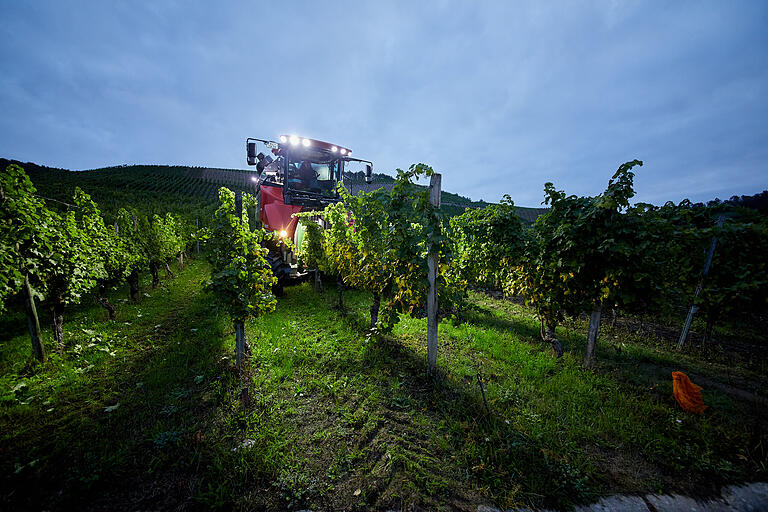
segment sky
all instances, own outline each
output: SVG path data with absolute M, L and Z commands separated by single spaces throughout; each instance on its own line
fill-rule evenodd
M 463 1 L 238 2 L 180 1 L 0 1 L 0 157 L 77 170 L 124 164 L 171 164 L 245 169 L 245 137 L 276 139 L 281 134 L 296 134 L 349 147 L 355 156 L 374 161 L 374 171 L 389 173 L 422 161 L 443 174 L 442 188 L 478 200 L 497 201 L 506 193 L 520 206 L 539 206 L 545 181 L 573 195 L 598 195 L 621 163 L 638 158 L 645 166 L 636 169 L 634 201 L 658 204 L 690 198 L 693 202 L 761 192 L 768 186 L 768 2 L 758 1 Z

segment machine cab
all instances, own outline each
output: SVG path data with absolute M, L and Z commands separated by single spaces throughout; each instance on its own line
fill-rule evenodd
M 284 204 L 312 208 L 321 208 L 340 200 L 336 185 L 343 180 L 344 162 L 354 161 L 367 163 L 366 170 L 366 177 L 370 176 L 372 169 L 372 163 L 351 158 L 350 149 L 321 141 L 290 135 L 281 135 L 278 142 L 247 138 L 248 165 L 256 165 L 259 187 L 281 187 Z M 271 155 L 258 151 L 257 142 L 263 143 Z

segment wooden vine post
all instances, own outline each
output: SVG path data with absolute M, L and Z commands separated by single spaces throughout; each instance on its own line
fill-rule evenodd
M 592 312 L 590 316 L 588 329 L 586 353 L 585 358 L 585 366 L 592 367 L 594 363 L 593 356 L 595 346 L 601 321 L 602 308 L 602 304 L 599 304 Z
M 438 307 L 437 274 L 439 267 L 439 252 L 430 239 L 428 257 L 428 276 L 429 288 L 427 298 L 427 347 L 428 373 L 434 376 L 436 372 L 438 339 Z M 429 193 L 430 204 L 436 208 L 440 208 L 441 188 L 441 175 L 436 173 L 431 176 Z
M 196 252 L 198 255 L 200 251 L 199 242 L 199 220 L 197 217 L 195 220 L 196 230 L 197 230 L 195 234 L 196 244 Z

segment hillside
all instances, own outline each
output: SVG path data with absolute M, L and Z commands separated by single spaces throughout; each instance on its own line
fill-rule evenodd
M 65 202 L 71 198 L 76 185 L 87 192 L 108 212 L 130 204 L 144 203 L 161 210 L 169 208 L 182 214 L 193 209 L 211 209 L 216 199 L 218 187 L 225 186 L 234 190 L 252 191 L 252 171 L 245 170 L 197 167 L 153 165 L 128 165 L 81 171 L 72 171 L 5 159 L 0 159 L 0 168 L 4 169 L 10 163 L 15 163 L 24 168 L 42 196 Z M 352 194 L 384 187 L 391 190 L 395 178 L 386 174 L 374 173 L 372 184 L 366 184 L 362 173 L 346 173 L 344 181 Z M 442 191 L 442 208 L 450 215 L 458 215 L 467 208 L 481 208 L 489 204 L 483 201 L 475 201 L 455 193 Z M 518 207 L 518 213 L 523 221 L 531 223 L 547 209 Z

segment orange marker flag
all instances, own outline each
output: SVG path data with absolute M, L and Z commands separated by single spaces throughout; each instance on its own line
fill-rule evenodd
M 675 398 L 678 403 L 684 410 L 697 414 L 702 414 L 707 407 L 703 401 L 701 392 L 702 388 L 691 381 L 687 375 L 681 372 L 676 371 L 672 373 L 673 381 L 673 393 Z

